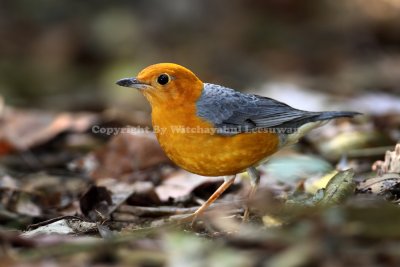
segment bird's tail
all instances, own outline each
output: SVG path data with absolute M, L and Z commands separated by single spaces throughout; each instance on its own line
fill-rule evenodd
M 326 112 L 319 112 L 314 116 L 305 120 L 303 120 L 299 126 L 297 131 L 295 133 L 287 135 L 287 139 L 285 141 L 283 145 L 290 145 L 295 143 L 302 137 L 306 134 L 313 129 L 321 126 L 325 124 L 331 119 L 343 117 L 353 117 L 357 115 L 361 115 L 362 114 L 357 112 L 341 111 L 328 111 Z
M 362 113 L 357 112 L 345 111 L 329 111 L 325 112 L 321 112 L 320 115 L 319 115 L 313 119 L 313 120 L 317 121 L 335 119 L 333 118 L 348 117 L 353 117 L 357 115 L 361 115 Z

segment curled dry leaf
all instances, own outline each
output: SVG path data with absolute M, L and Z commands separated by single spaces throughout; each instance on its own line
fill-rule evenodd
M 133 194 L 136 190 L 140 190 L 140 187 L 137 187 L 136 184 L 129 184 L 118 181 L 114 179 L 104 179 L 99 181 L 97 185 L 93 185 L 82 197 L 80 200 L 80 206 L 82 213 L 92 220 L 95 221 L 108 219 L 110 214 L 113 212 Z
M 106 187 L 102 186 L 97 186 L 93 185 L 83 195 L 80 200 L 80 208 L 83 214 L 87 217 L 94 221 L 99 220 L 105 220 L 109 214 L 109 208 L 112 204 L 111 193 Z
M 377 161 L 372 165 L 372 169 L 373 171 L 377 171 L 378 175 L 381 176 L 384 174 L 389 173 L 400 173 L 400 144 L 396 144 L 394 151 L 386 151 L 385 157 L 384 161 Z

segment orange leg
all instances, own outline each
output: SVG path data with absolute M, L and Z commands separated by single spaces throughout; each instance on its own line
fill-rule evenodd
M 256 168 L 255 167 L 251 167 L 247 169 L 247 173 L 248 173 L 251 179 L 250 184 L 251 182 L 251 189 L 248 196 L 248 200 L 251 200 L 257 190 L 260 180 L 260 175 Z M 249 207 L 247 206 L 244 213 L 243 217 L 243 221 L 245 222 L 248 221 L 249 217 L 250 211 Z
M 192 225 L 198 216 L 204 212 L 216 199 L 218 199 L 223 192 L 232 185 L 235 179 L 236 175 L 232 175 L 234 176 L 229 176 L 225 177 L 224 182 L 209 198 L 205 203 L 203 203 L 201 207 L 196 210 L 193 214 Z

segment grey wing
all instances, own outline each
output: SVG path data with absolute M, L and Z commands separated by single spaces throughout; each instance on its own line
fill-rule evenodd
M 213 84 L 205 83 L 203 92 L 196 104 L 198 116 L 214 124 L 217 129 L 217 133 L 228 135 L 236 134 L 257 129 L 279 129 L 279 133 L 283 133 L 291 132 L 306 123 L 321 120 L 325 120 L 337 117 L 349 117 L 357 114 L 353 112 L 309 112 L 296 109 L 278 101 L 265 97 L 254 95 L 241 93 L 232 89 Z

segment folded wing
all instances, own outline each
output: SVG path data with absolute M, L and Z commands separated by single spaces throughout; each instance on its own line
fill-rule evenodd
M 270 98 L 254 95 L 241 93 L 232 89 L 213 84 L 205 83 L 203 92 L 196 104 L 198 116 L 212 123 L 217 129 L 217 133 L 225 135 L 232 135 L 259 129 L 277 129 L 281 133 L 290 132 L 309 122 L 312 122 L 340 117 L 351 117 L 358 114 L 357 112 L 337 111 L 319 112 L 312 112 L 300 110 L 293 108 L 288 105 Z

